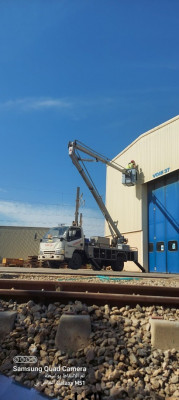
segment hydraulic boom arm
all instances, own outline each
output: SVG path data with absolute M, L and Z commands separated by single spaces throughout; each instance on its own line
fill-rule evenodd
M 97 203 L 107 222 L 112 235 L 113 239 L 117 239 L 117 241 L 125 244 L 126 240 L 121 234 L 115 223 L 111 217 L 92 179 L 83 162 L 84 161 L 100 161 L 114 168 L 127 175 L 129 174 L 126 169 L 111 161 L 88 147 L 83 145 L 79 142 L 75 140 L 74 142 L 69 142 L 68 146 L 69 150 L 69 154 L 71 158 L 73 163 L 79 172 L 92 194 Z M 78 150 L 93 157 L 94 160 L 88 159 L 82 159 L 78 151 Z

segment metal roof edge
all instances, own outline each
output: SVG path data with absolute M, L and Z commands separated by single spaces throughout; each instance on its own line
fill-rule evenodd
M 169 120 L 159 125 L 144 133 L 140 135 L 131 143 L 116 156 L 111 160 L 114 161 L 118 158 L 118 157 L 124 153 L 137 142 L 143 138 L 144 137 L 154 132 L 159 129 L 163 128 L 164 126 L 168 125 L 173 122 L 177 120 L 178 118 L 179 120 L 179 115 L 176 116 Z

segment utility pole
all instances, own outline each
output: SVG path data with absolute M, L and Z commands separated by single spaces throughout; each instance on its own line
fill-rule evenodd
M 76 203 L 75 218 L 75 225 L 78 226 L 78 218 L 79 214 L 80 200 L 80 187 L 77 187 L 76 199 Z

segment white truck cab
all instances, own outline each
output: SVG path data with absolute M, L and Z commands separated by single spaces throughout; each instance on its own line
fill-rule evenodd
M 79 252 L 84 250 L 84 238 L 83 229 L 78 226 L 59 226 L 52 228 L 45 234 L 41 240 L 40 245 L 38 260 L 42 262 L 46 262 L 48 266 L 55 266 L 61 262 L 71 260 L 73 255 L 74 251 L 79 251 Z

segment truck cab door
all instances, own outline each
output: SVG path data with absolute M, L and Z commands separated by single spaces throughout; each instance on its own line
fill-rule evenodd
M 67 239 L 65 246 L 65 253 L 67 258 L 71 258 L 71 255 L 72 257 L 74 251 L 77 250 L 82 251 L 84 248 L 84 237 L 83 233 L 82 228 L 78 227 L 70 227 L 68 231 L 66 239 Z

